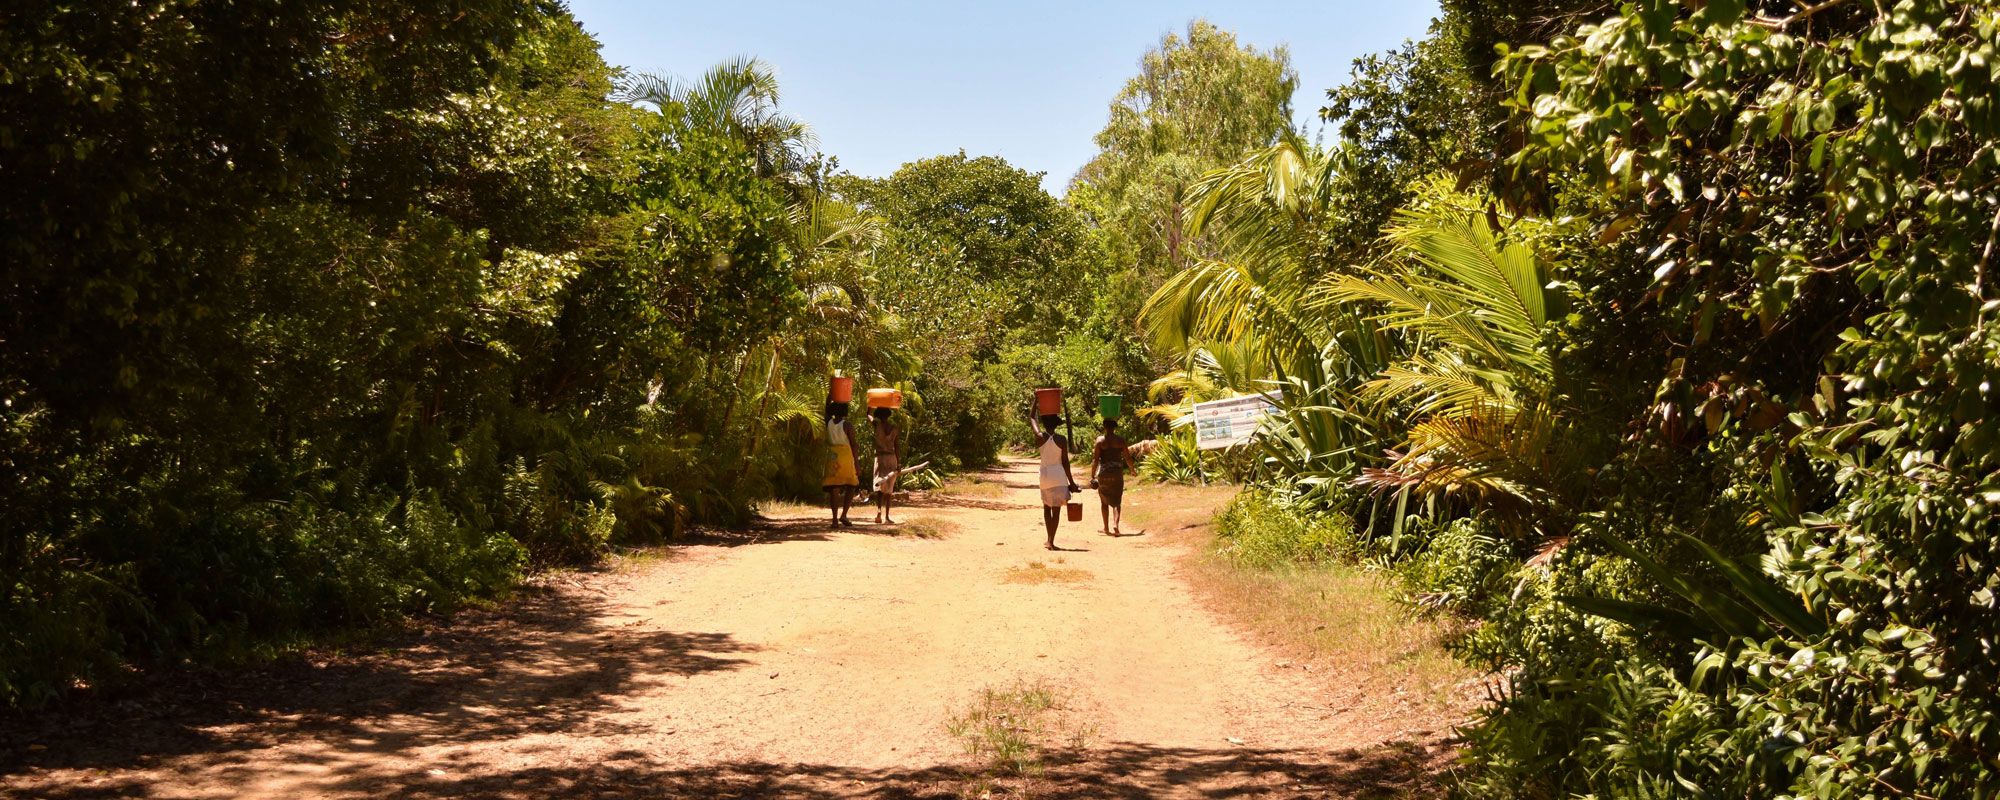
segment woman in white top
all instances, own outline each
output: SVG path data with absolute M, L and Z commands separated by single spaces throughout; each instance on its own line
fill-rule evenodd
M 854 434 L 852 423 L 847 418 L 848 404 L 829 401 L 826 406 L 826 436 L 828 447 L 828 458 L 823 485 L 827 493 L 834 528 L 854 526 L 848 517 L 858 487 L 857 462 L 852 445 Z
M 1055 535 L 1063 511 L 1071 496 L 1080 489 L 1075 483 L 1070 471 L 1069 456 L 1070 444 L 1067 439 L 1055 432 L 1061 418 L 1056 415 L 1042 415 L 1038 423 L 1031 417 L 1030 423 L 1035 433 L 1040 464 L 1039 483 L 1043 505 L 1043 514 L 1047 535 L 1046 549 L 1056 550 Z

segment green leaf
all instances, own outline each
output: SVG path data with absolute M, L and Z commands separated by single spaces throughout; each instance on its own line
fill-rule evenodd
M 1799 600 L 1770 578 L 1747 568 L 1739 562 L 1725 556 L 1707 543 L 1685 534 L 1680 537 L 1693 544 L 1723 575 L 1736 590 L 1740 592 L 1771 619 L 1801 638 L 1817 637 L 1824 634 L 1828 628 L 1826 622 L 1815 615 Z
M 1639 629 L 1656 629 L 1690 640 L 1715 638 L 1721 631 L 1713 626 L 1704 624 L 1685 612 L 1655 604 L 1583 596 L 1559 595 L 1556 599 L 1585 613 L 1619 622 Z
M 1773 632 L 1761 617 L 1741 603 L 1714 589 L 1690 582 L 1679 573 L 1657 562 L 1626 541 L 1605 531 L 1599 537 L 1609 548 L 1633 562 L 1670 592 L 1690 602 L 1713 623 L 1715 628 L 1730 637 L 1768 638 Z

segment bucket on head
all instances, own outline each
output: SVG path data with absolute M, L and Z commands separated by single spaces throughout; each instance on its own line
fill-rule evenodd
M 1098 397 L 1100 415 L 1106 420 L 1119 418 L 1122 411 L 1122 396 L 1118 395 L 1106 394 Z
M 855 378 L 837 375 L 831 378 L 830 401 L 838 403 L 846 403 L 851 402 Z
M 1067 505 L 1067 516 L 1068 520 L 1074 522 L 1081 521 L 1083 517 L 1083 505 L 1079 502 L 1069 502 Z
M 1062 410 L 1062 392 L 1060 388 L 1051 387 L 1035 389 L 1036 410 L 1038 415 L 1060 415 Z
M 902 394 L 899 389 L 889 388 L 870 388 L 866 393 L 867 405 L 870 409 L 881 408 L 898 409 L 902 404 Z

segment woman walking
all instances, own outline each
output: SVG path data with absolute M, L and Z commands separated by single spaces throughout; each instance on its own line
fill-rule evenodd
M 1055 535 L 1062 513 L 1071 496 L 1081 489 L 1075 483 L 1071 474 L 1069 461 L 1070 443 L 1066 438 L 1056 433 L 1056 428 L 1062 419 L 1055 414 L 1046 414 L 1039 417 L 1039 425 L 1031 416 L 1031 426 L 1036 434 L 1039 459 L 1039 483 L 1043 505 L 1043 514 L 1047 535 L 1046 549 L 1057 550 Z
M 826 408 L 826 428 L 828 447 L 828 458 L 823 486 L 826 490 L 834 528 L 854 525 L 847 517 L 858 488 L 858 465 L 852 445 L 854 434 L 852 424 L 847 418 L 848 408 L 846 403 L 828 402 Z
M 877 507 L 875 523 L 894 524 L 891 509 L 900 469 L 899 462 L 900 430 L 891 420 L 892 410 L 888 408 L 874 408 L 870 416 L 870 424 L 875 446 L 875 460 L 872 484 L 874 503 Z
M 1105 417 L 1103 421 L 1103 433 L 1095 442 L 1092 454 L 1092 472 L 1091 487 L 1098 492 L 1104 525 L 1102 533 L 1112 536 L 1122 535 L 1120 524 L 1122 516 L 1122 497 L 1125 473 L 1133 464 L 1127 441 L 1116 432 L 1116 417 Z

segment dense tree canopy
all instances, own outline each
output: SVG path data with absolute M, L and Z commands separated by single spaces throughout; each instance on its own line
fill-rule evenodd
M 1291 99 L 1298 78 L 1283 47 L 1266 52 L 1239 43 L 1234 35 L 1200 19 L 1190 23 L 1185 36 L 1171 32 L 1141 59 L 1140 73 L 1129 80 L 1111 105 L 1109 119 L 1095 139 L 1100 151 L 1076 176 L 1071 187 L 1072 199 L 1096 218 L 1111 235 L 1118 263 L 1134 265 L 1143 277 L 1155 282 L 1188 261 L 1181 237 L 1186 218 L 1184 194 L 1206 171 L 1225 165 L 1252 148 L 1267 145 L 1291 126 Z
M 878 293 L 905 324 L 924 369 L 916 387 L 929 409 L 910 439 L 919 453 L 977 465 L 993 460 L 1006 436 L 1021 432 L 1016 401 L 1023 385 L 1041 376 L 1020 375 L 1001 364 L 1008 348 L 1050 346 L 1088 314 L 1092 283 L 1105 271 L 1102 248 L 1079 213 L 1042 190 L 1039 175 L 1023 171 L 994 156 L 969 157 L 962 153 L 912 161 L 885 179 L 844 181 L 844 191 L 884 223 L 890 258 L 878 272 Z
M 1395 564 L 1414 600 L 1473 621 L 1461 652 L 1509 676 L 1469 734 L 1465 796 L 1980 797 L 2000 791 L 1992 754 L 1994 531 L 1987 506 L 1995 484 L 1993 297 L 1987 276 L 1999 226 L 1991 59 L 2000 20 L 1983 4 L 1909 2 L 1897 5 L 1645 2 L 1629 4 L 1450 4 L 1429 39 L 1357 64 L 1354 82 L 1329 94 L 1343 136 L 1333 153 L 1294 143 L 1258 150 L 1197 184 L 1189 234 L 1210 236 L 1217 256 L 1191 265 L 1156 292 L 1145 318 L 1162 344 L 1204 353 L 1256 353 L 1268 369 L 1213 371 L 1241 391 L 1282 384 L 1286 411 L 1263 442 L 1273 484 L 1296 514 L 1350 519 L 1360 549 Z M 1363 238 L 1387 218 L 1389 238 L 1374 246 Z
M 1292 128 L 1290 61 L 1198 20 L 1145 55 L 1064 199 L 996 156 L 936 155 L 874 180 L 846 175 L 779 106 L 776 78 L 761 61 L 728 61 L 694 80 L 618 74 L 560 5 L 502 0 L 213 4 L 169 1 L 127 6 L 27 3 L 0 16 L 0 277 L 0 701 L 29 705 L 148 666 L 253 651 L 494 596 L 529 569 L 598 559 L 613 542 L 661 541 L 694 524 L 742 524 L 760 499 L 817 490 L 825 377 L 836 369 L 906 389 L 909 457 L 952 467 L 989 462 L 1019 426 L 1029 385 L 1138 394 L 1151 378 L 1166 417 L 1205 397 L 1271 391 L 1280 411 L 1233 468 L 1260 484 L 1245 520 L 1276 520 L 1300 558 L 1361 558 L 1392 572 L 1415 609 L 1458 618 L 1460 656 L 1495 673 L 1500 690 L 1469 727 L 1459 792 L 1468 797 L 2000 797 L 1995 658 L 2000 346 L 1993 273 L 2000 244 L 2000 11 L 1978 2 L 1448 2 L 1427 37 L 1361 60 L 1320 112 L 1338 136 L 1323 144 Z

